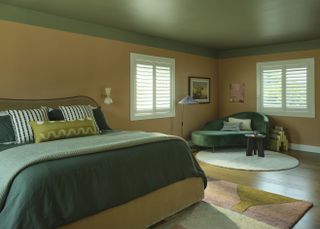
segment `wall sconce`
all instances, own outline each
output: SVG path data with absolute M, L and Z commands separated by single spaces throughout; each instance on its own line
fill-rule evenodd
M 104 103 L 108 105 L 112 104 L 113 102 L 113 101 L 110 95 L 111 95 L 111 88 L 105 88 L 105 96 Z

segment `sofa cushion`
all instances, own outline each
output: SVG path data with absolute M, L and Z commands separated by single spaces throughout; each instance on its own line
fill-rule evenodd
M 233 114 L 227 117 L 226 118 L 227 121 L 229 117 L 240 119 L 251 119 L 251 128 L 254 130 L 256 130 L 264 134 L 268 134 L 269 130 L 269 120 L 267 116 L 262 114 L 258 112 L 240 112 L 242 113 Z
M 221 130 L 222 131 L 240 131 L 240 127 L 241 123 L 235 122 L 236 123 L 228 122 L 224 122 L 223 127 Z
M 229 117 L 229 122 L 234 123 L 239 123 L 241 124 L 240 127 L 241 130 L 252 130 L 251 125 L 251 119 L 239 119 L 231 117 Z

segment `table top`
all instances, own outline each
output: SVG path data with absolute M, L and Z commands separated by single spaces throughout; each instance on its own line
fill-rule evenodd
M 245 134 L 246 137 L 251 138 L 265 138 L 266 136 L 267 135 L 259 134 Z

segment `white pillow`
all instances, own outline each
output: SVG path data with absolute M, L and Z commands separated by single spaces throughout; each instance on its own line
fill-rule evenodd
M 229 117 L 229 122 L 234 123 L 241 123 L 240 128 L 242 130 L 252 130 L 251 125 L 251 119 L 240 119 Z
M 20 144 L 23 143 L 33 142 L 34 140 L 33 132 L 31 126 L 29 125 L 29 121 L 44 121 L 48 120 L 48 113 L 46 109 L 28 109 L 24 110 L 8 110 L 9 115 L 10 115 L 13 126 L 13 127 L 15 134 L 16 143 Z
M 69 106 L 59 106 L 59 108 L 63 114 L 64 120 L 70 121 L 88 118 L 92 119 L 98 131 L 100 131 L 100 130 L 97 124 L 93 113 L 92 106 L 88 105 L 71 105 Z
M 223 129 L 222 127 L 221 131 L 240 131 L 240 127 L 241 123 L 233 122 L 225 122 L 224 120 L 223 124 L 224 122 Z

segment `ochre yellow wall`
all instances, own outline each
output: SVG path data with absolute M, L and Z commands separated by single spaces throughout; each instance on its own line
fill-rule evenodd
M 107 114 L 111 127 L 115 129 L 135 129 L 151 131 L 157 131 L 174 134 L 180 134 L 180 118 L 181 106 L 176 106 L 176 117 L 143 121 L 130 121 L 130 52 L 176 58 L 176 99 L 178 100 L 188 94 L 188 76 L 201 76 L 212 77 L 211 84 L 211 104 L 195 105 L 185 107 L 185 135 L 189 134 L 191 130 L 198 129 L 207 121 L 217 117 L 217 60 L 184 53 L 123 42 L 51 29 L 0 20 L 0 97 L 21 98 L 47 98 L 80 95 L 87 95 L 98 101 Z M 103 104 L 102 92 L 105 87 L 111 87 L 114 104 L 108 106 Z
M 256 90 L 257 86 L 256 75 L 256 62 L 283 60 L 300 58 L 315 57 L 315 89 L 316 111 L 316 118 L 306 118 L 288 117 L 272 116 L 271 119 L 272 125 L 279 125 L 284 126 L 288 133 L 290 142 L 292 143 L 309 145 L 320 146 L 320 118 L 319 114 L 320 110 L 320 101 L 319 96 L 320 80 L 319 76 L 320 62 L 320 50 L 313 50 L 309 51 L 304 51 L 285 53 L 263 55 L 242 57 L 222 59 L 219 59 L 218 63 L 219 73 L 218 71 L 219 79 L 219 116 L 222 117 L 229 114 L 245 111 L 256 111 Z M 245 83 L 245 103 L 229 103 L 229 83 Z
M 48 98 L 81 95 L 87 95 L 97 100 L 107 114 L 111 127 L 115 129 L 135 129 L 176 134 L 180 135 L 181 105 L 176 105 L 176 117 L 141 121 L 130 121 L 130 52 L 176 58 L 176 99 L 178 100 L 188 93 L 188 76 L 200 76 L 211 77 L 211 104 L 185 106 L 185 136 L 189 135 L 190 131 L 200 128 L 206 122 L 215 118 L 242 111 L 256 111 L 256 62 L 311 57 L 315 57 L 316 63 L 315 79 L 316 97 L 316 118 L 300 118 L 273 116 L 271 118 L 272 124 L 282 125 L 286 128 L 292 143 L 320 146 L 320 126 L 319 109 L 320 105 L 319 94 L 320 82 L 318 72 L 320 65 L 320 50 L 303 51 L 222 59 L 218 60 L 184 53 L 90 36 L 0 20 L 0 64 L 0 97 L 21 98 Z M 229 83 L 245 83 L 245 103 L 229 103 Z M 102 95 L 104 87 L 111 87 L 114 103 L 110 106 L 104 105 Z

